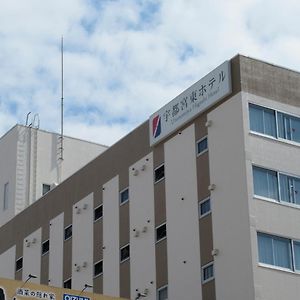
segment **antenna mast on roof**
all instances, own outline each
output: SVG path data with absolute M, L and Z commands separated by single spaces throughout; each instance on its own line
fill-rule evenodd
M 61 127 L 60 146 L 60 155 L 59 159 L 62 161 L 64 159 L 63 156 L 63 121 L 64 115 L 63 111 L 64 107 L 64 80 L 63 82 L 64 76 L 64 58 L 63 54 L 64 50 L 63 37 L 62 35 L 61 42 Z

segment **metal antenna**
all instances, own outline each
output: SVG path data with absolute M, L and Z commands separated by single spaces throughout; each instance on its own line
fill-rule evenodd
M 60 160 L 63 160 L 63 121 L 64 115 L 63 111 L 64 107 L 64 55 L 63 57 L 64 51 L 63 37 L 62 35 L 61 42 L 61 133 L 60 140 L 61 138 L 60 155 Z

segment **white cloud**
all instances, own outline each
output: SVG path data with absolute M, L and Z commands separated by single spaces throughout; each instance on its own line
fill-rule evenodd
M 43 129 L 59 131 L 60 119 L 60 36 L 64 34 L 65 46 L 65 132 L 76 137 L 90 139 L 105 144 L 111 144 L 146 119 L 159 108 L 223 61 L 239 53 L 259 58 L 295 69 L 300 69 L 300 60 L 298 55 L 300 48 L 298 19 L 300 4 L 297 0 L 288 0 L 284 2 L 277 0 L 214 0 L 210 1 L 196 0 L 153 0 L 149 1 L 127 0 L 104 1 L 88 0 L 29 0 L 25 1 L 11 0 L 0 0 L 0 66 L 2 75 L 0 79 L 0 136 L 17 122 L 24 123 L 27 112 L 39 113 Z

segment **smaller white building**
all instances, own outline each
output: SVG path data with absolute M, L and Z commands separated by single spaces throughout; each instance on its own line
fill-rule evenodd
M 37 128 L 20 125 L 16 125 L 0 138 L 0 227 L 7 222 L 24 209 L 86 164 L 108 148 L 102 145 L 70 137 L 64 136 L 63 141 L 63 159 L 61 159 L 61 139 L 59 134 L 45 131 Z

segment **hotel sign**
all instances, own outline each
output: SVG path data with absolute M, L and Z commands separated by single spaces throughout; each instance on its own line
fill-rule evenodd
M 230 61 L 226 61 L 207 75 L 194 84 L 155 113 L 149 118 L 150 140 L 150 146 L 152 146 L 160 141 L 201 113 L 209 108 L 232 92 Z

